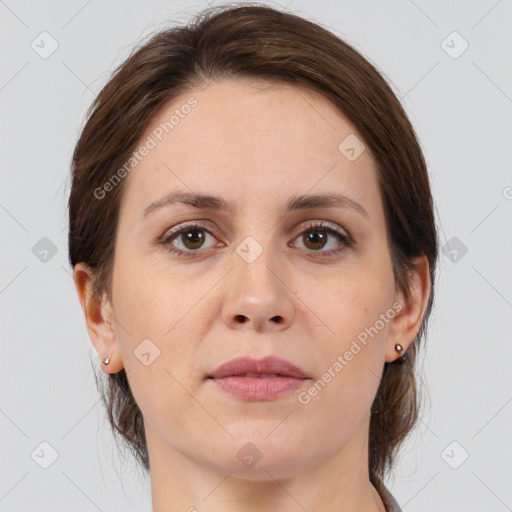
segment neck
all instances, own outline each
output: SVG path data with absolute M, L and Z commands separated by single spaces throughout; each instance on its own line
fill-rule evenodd
M 234 468 L 223 468 L 204 460 L 196 460 L 174 449 L 155 434 L 150 426 L 146 424 L 146 434 L 150 464 L 153 505 L 154 512 L 199 512 L 204 509 L 213 512 L 261 512 L 271 510 L 283 512 L 295 512 L 305 510 L 312 512 L 332 510 L 335 503 L 337 512 L 354 512 L 362 510 L 366 512 L 385 512 L 385 507 L 378 492 L 369 480 L 368 467 L 368 432 L 365 428 L 335 453 L 314 461 L 293 461 L 284 467 L 263 467 L 258 473 L 254 469 L 243 474 Z

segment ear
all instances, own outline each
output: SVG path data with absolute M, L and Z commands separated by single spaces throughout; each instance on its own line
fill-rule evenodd
M 98 354 L 101 366 L 107 373 L 116 373 L 122 369 L 123 365 L 119 349 L 117 337 L 115 331 L 112 326 L 114 319 L 112 311 L 112 305 L 105 299 L 100 298 L 93 290 L 94 277 L 95 275 L 93 270 L 83 263 L 79 263 L 74 267 L 73 274 L 74 282 L 85 317 L 87 329 L 91 340 Z M 104 357 L 110 357 L 109 365 L 105 365 L 102 361 Z
M 396 308 L 397 313 L 393 319 L 389 331 L 388 344 L 386 348 L 386 362 L 391 362 L 401 357 L 399 353 L 395 350 L 395 344 L 400 344 L 403 348 L 405 353 L 414 340 L 420 328 L 431 291 L 431 284 L 428 259 L 425 255 L 421 255 L 413 260 L 414 265 L 414 269 L 408 272 L 409 277 L 410 289 L 407 295 L 400 291 L 395 294 Z

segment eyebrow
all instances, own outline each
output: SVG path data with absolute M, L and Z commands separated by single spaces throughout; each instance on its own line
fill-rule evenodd
M 233 215 L 236 210 L 235 204 L 220 197 L 211 195 L 180 191 L 172 192 L 160 199 L 153 202 L 142 211 L 141 220 L 145 219 L 149 213 L 163 207 L 178 203 L 184 204 L 199 209 L 215 211 L 223 211 Z M 331 193 L 332 194 L 326 194 L 295 196 L 290 197 L 285 208 L 285 213 L 316 208 L 324 208 L 335 207 L 350 208 L 368 218 L 368 214 L 362 205 L 351 198 L 344 195 Z

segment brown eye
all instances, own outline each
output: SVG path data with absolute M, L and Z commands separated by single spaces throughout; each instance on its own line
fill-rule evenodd
M 192 250 L 199 249 L 204 242 L 206 238 L 202 230 L 195 229 L 193 230 L 189 230 L 181 233 L 181 240 L 183 244 L 187 249 Z
M 322 223 L 317 223 L 309 226 L 301 233 L 299 237 L 304 247 L 309 252 L 318 252 L 322 254 L 332 254 L 351 246 L 351 241 L 349 235 L 340 232 L 336 229 L 324 226 Z
M 222 245 L 220 242 L 216 242 L 216 238 L 210 233 L 210 224 L 207 225 L 209 229 L 199 224 L 187 224 L 172 230 L 169 234 L 164 235 L 160 242 L 162 245 L 166 246 L 169 251 L 179 256 L 194 256 L 198 255 L 207 249 L 215 246 Z M 210 247 L 204 245 L 210 240 Z
M 326 245 L 328 236 L 325 230 L 311 230 L 303 233 L 303 240 L 305 245 L 309 248 L 315 250 L 322 249 Z

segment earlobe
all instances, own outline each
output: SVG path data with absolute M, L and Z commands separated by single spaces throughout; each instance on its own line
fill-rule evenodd
M 80 302 L 84 315 L 89 336 L 98 354 L 99 360 L 103 369 L 109 373 L 115 373 L 123 368 L 122 362 L 119 351 L 116 333 L 112 325 L 113 321 L 112 306 L 106 299 L 102 299 L 93 289 L 95 275 L 93 270 L 83 263 L 78 263 L 73 270 L 73 278 Z M 108 357 L 108 362 L 104 362 Z
M 406 357 L 407 350 L 414 341 L 420 329 L 431 292 L 431 284 L 428 259 L 425 255 L 421 255 L 413 260 L 414 268 L 409 271 L 409 294 L 399 292 L 395 298 L 402 306 L 398 314 L 397 312 L 389 331 L 388 344 L 386 350 L 386 362 L 392 362 Z M 397 344 L 403 350 L 401 351 L 397 348 Z

